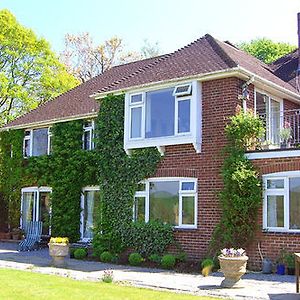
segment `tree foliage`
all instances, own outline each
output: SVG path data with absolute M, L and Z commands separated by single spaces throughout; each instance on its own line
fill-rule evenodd
M 252 40 L 249 42 L 244 42 L 239 45 L 239 48 L 254 56 L 260 60 L 268 64 L 289 53 L 296 49 L 296 47 L 287 43 L 280 42 L 276 43 L 269 39 L 265 38 L 259 38 L 257 39 Z
M 35 108 L 40 104 L 66 91 L 75 86 L 78 82 L 74 77 L 67 73 L 65 66 L 60 63 L 58 59 L 51 50 L 49 44 L 43 39 L 36 36 L 33 31 L 22 26 L 8 10 L 0 10 L 0 112 L 1 118 L 0 125 L 9 121 Z

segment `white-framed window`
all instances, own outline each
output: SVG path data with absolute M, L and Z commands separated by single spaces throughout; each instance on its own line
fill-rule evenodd
M 52 136 L 50 127 L 43 127 L 45 128 L 41 128 L 31 129 L 25 130 L 25 132 L 23 144 L 23 155 L 25 158 L 33 156 L 49 155 L 51 152 L 51 138 Z
M 51 227 L 50 223 L 51 219 L 51 214 L 50 197 L 52 190 L 50 187 L 26 187 L 21 190 L 22 197 L 21 198 L 21 217 L 20 222 L 21 228 L 25 229 L 29 221 L 43 221 L 42 228 L 42 235 L 51 235 Z
M 85 187 L 82 191 L 81 198 L 81 224 L 80 228 L 81 238 L 82 241 L 89 241 L 93 238 L 93 234 L 94 224 L 96 217 L 99 212 L 100 198 L 100 194 L 99 187 L 97 186 L 93 186 L 89 187 Z
M 269 174 L 263 176 L 264 186 L 264 194 L 263 217 L 263 225 L 264 229 L 271 231 L 296 232 L 300 232 L 300 171 L 293 171 L 291 172 L 286 172 Z
M 266 131 L 265 134 L 265 140 L 270 143 L 274 145 L 279 145 L 281 141 L 280 140 L 280 134 L 279 136 L 280 131 L 283 127 L 283 100 L 270 95 L 258 90 L 255 90 L 255 113 L 262 119 L 265 124 Z
M 125 101 L 124 149 L 128 154 L 133 148 L 150 147 L 155 146 L 160 148 L 167 145 L 183 144 L 192 143 L 198 153 L 200 152 L 201 136 L 201 83 L 196 82 L 181 84 L 181 85 L 150 89 L 126 94 Z
M 94 149 L 94 120 L 87 120 L 89 121 L 85 121 L 83 125 L 83 134 L 82 138 L 83 146 L 83 150 L 90 150 Z
M 158 220 L 171 225 L 177 228 L 197 228 L 197 179 L 193 178 L 171 178 L 154 178 L 143 181 L 140 185 L 137 192 L 135 194 L 134 200 L 133 217 L 134 221 L 143 221 L 147 222 L 151 220 Z

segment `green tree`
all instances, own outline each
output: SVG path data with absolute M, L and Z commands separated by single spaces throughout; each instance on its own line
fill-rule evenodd
M 268 64 L 289 53 L 296 49 L 296 47 L 287 43 L 280 42 L 276 43 L 269 39 L 265 38 L 259 38 L 257 39 L 252 40 L 249 42 L 242 42 L 239 46 L 241 49 L 254 56 L 264 62 Z
M 7 10 L 0 10 L 0 117 L 0 126 L 15 118 L 36 107 L 42 103 L 64 92 L 77 85 L 78 81 L 66 71 L 66 67 L 59 61 L 55 54 L 51 51 L 50 46 L 45 39 L 37 37 L 33 31 L 21 25 L 11 13 Z

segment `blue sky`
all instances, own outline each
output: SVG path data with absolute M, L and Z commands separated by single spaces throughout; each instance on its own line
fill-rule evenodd
M 96 42 L 100 43 L 109 38 L 116 35 L 123 39 L 128 50 L 139 50 L 143 44 L 144 38 L 153 43 L 158 42 L 163 52 L 171 52 L 187 44 L 208 33 L 221 40 L 228 40 L 234 43 L 250 40 L 259 37 L 267 37 L 277 41 L 283 41 L 297 45 L 297 12 L 300 12 L 300 0 L 252 0 L 248 1 L 236 0 L 155 0 L 148 1 L 142 0 L 110 0 L 106 1 L 100 0 L 50 0 L 46 1 L 36 0 L 0 0 L 0 9 L 5 8 L 9 9 L 24 26 L 32 28 L 38 35 L 47 39 L 51 44 L 53 49 L 58 52 L 63 50 L 64 44 L 64 34 L 69 33 L 90 32 Z

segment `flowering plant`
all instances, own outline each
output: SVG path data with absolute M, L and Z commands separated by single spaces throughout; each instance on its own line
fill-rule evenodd
M 103 276 L 102 277 L 102 281 L 106 283 L 111 283 L 113 280 L 113 271 L 111 270 L 104 270 Z
M 65 245 L 69 244 L 69 239 L 66 237 L 53 237 L 51 238 L 49 243 L 52 244 L 65 244 Z
M 240 249 L 229 248 L 225 248 L 221 250 L 221 256 L 226 257 L 238 257 L 245 256 L 246 254 L 244 249 L 240 248 Z
M 283 128 L 280 130 L 279 135 L 282 142 L 287 143 L 290 138 L 292 137 L 291 134 L 291 127 L 289 122 L 285 121 L 284 124 Z

